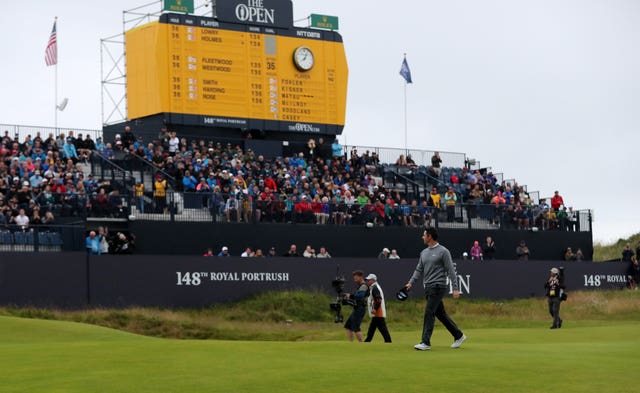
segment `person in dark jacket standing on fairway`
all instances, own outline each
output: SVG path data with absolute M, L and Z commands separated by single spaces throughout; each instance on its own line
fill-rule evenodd
M 442 300 L 447 292 L 446 280 L 449 276 L 453 289 L 453 296 L 456 300 L 460 295 L 458 288 L 457 274 L 455 270 L 449 250 L 438 243 L 438 233 L 436 229 L 430 227 L 423 232 L 423 240 L 427 247 L 422 251 L 416 268 L 405 288 L 410 289 L 422 275 L 426 299 L 423 330 L 421 342 L 413 347 L 417 350 L 431 350 L 431 345 L 430 341 L 436 316 L 452 335 L 455 341 L 450 348 L 459 348 L 467 338 L 446 312 Z
M 354 308 L 353 312 L 350 315 L 344 326 L 346 330 L 350 341 L 354 341 L 354 335 L 360 343 L 363 341 L 363 337 L 360 326 L 366 312 L 367 298 L 369 295 L 369 288 L 364 279 L 364 272 L 357 270 L 352 273 L 354 282 L 357 287 L 354 293 L 346 293 L 346 298 L 351 300 Z
M 553 325 L 549 328 L 554 329 L 561 328 L 563 320 L 560 317 L 560 306 L 562 299 L 562 292 L 565 287 L 562 282 L 559 268 L 553 267 L 550 271 L 550 276 L 545 284 L 546 295 L 548 298 L 548 306 L 549 312 L 553 319 Z

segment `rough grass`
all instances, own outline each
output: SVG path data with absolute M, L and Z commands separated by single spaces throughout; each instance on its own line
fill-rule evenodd
M 622 251 L 626 243 L 631 243 L 632 248 L 635 252 L 636 247 L 640 244 L 640 233 L 633 235 L 627 239 L 620 239 L 612 244 L 594 243 L 594 250 L 593 261 L 603 261 L 620 260 Z
M 335 299 L 326 294 L 302 291 L 265 293 L 233 304 L 218 305 L 202 309 L 175 310 L 154 308 L 98 309 L 67 311 L 26 308 L 0 308 L 0 315 L 39 319 L 79 322 L 112 328 L 143 335 L 163 338 L 283 341 L 317 340 L 334 339 L 343 336 L 341 325 L 333 324 L 333 316 L 327 304 Z M 530 327 L 532 323 L 542 325 L 550 322 L 545 298 L 534 298 L 498 301 L 447 298 L 445 302 L 448 313 L 464 328 L 507 328 Z M 561 312 L 564 321 L 580 321 L 587 324 L 598 325 L 605 321 L 640 321 L 640 291 L 613 291 L 571 292 L 569 301 L 563 303 Z M 388 300 L 388 323 L 394 331 L 414 330 L 422 324 L 424 302 L 420 299 L 411 299 L 405 302 Z M 350 309 L 346 306 L 343 311 L 345 318 Z

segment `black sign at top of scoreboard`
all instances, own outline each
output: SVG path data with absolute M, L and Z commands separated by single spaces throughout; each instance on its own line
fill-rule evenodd
M 293 9 L 291 0 L 218 0 L 216 7 L 216 12 L 218 20 L 224 22 L 258 25 L 263 25 L 284 28 L 290 28 L 293 24 Z

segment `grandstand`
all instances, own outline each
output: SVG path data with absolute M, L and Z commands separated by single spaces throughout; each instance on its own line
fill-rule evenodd
M 373 236 L 397 249 L 401 254 L 410 255 L 421 227 L 432 225 L 448 232 L 458 245 L 452 247 L 455 256 L 461 256 L 474 241 L 490 236 L 500 245 L 497 259 L 512 259 L 514 246 L 524 238 L 540 260 L 560 258 L 565 247 L 581 248 L 588 260 L 592 252 L 590 212 L 576 211 L 574 216 L 552 220 L 544 198 L 487 167 L 473 168 L 464 153 L 439 152 L 443 164 L 438 172 L 431 161 L 436 152 L 360 146 L 342 146 L 319 143 L 311 153 L 307 141 L 278 141 L 278 149 L 271 140 L 211 138 L 178 134 L 182 144 L 176 154 L 169 154 L 169 136 L 147 130 L 139 133 L 132 123 L 129 129 L 101 140 L 101 132 L 93 130 L 65 132 L 53 129 L 3 125 L 2 156 L 3 231 L 0 248 L 9 251 L 53 251 L 82 249 L 85 230 L 108 226 L 113 232 L 135 233 L 137 252 L 199 254 L 203 249 L 228 244 L 236 252 L 247 247 L 284 250 L 293 242 L 327 245 L 334 256 L 369 257 L 377 255 L 381 243 L 366 241 Z M 76 151 L 84 151 L 88 139 L 90 154 L 69 158 L 59 146 L 70 137 Z M 32 222 L 27 229 L 14 225 L 19 208 L 25 208 Z M 48 211 L 65 227 L 42 226 L 34 215 L 45 217 Z M 168 242 L 158 242 L 161 232 L 178 226 L 182 229 Z M 232 193 L 239 202 L 228 223 L 226 212 L 227 201 Z M 161 179 L 167 182 L 165 198 L 157 196 L 156 182 Z M 413 158 L 412 165 L 397 165 L 396 160 L 402 153 Z M 483 188 L 478 196 L 470 192 L 471 185 Z M 455 196 L 455 203 L 446 206 L 447 193 Z M 492 195 L 507 195 L 496 203 Z M 31 196 L 18 200 L 20 191 Z M 147 140 L 139 135 L 155 135 Z M 202 233 L 215 235 L 208 239 Z

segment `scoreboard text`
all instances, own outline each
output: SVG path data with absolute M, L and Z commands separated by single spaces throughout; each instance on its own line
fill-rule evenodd
M 126 50 L 128 119 L 135 119 L 162 113 L 169 115 L 172 123 L 283 131 L 340 134 L 344 125 L 348 74 L 343 44 L 340 35 L 334 32 L 297 28 L 286 29 L 219 22 L 211 18 L 173 14 L 163 14 L 158 22 L 153 22 L 128 31 L 125 38 Z

